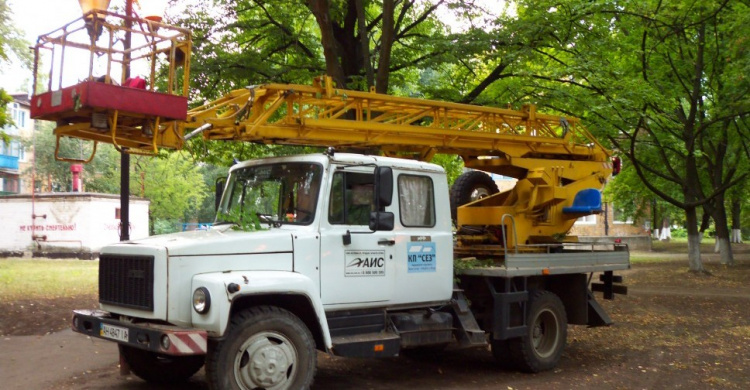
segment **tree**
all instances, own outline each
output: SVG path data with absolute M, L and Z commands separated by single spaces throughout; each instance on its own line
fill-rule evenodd
M 149 213 L 149 218 L 151 222 L 151 231 L 154 232 L 154 225 L 159 221 L 168 221 L 174 224 L 178 221 L 191 219 L 199 208 L 207 194 L 207 188 L 199 167 L 184 153 L 173 152 L 154 157 L 150 156 L 139 156 L 135 158 L 133 180 L 131 180 L 131 193 L 140 194 L 150 200 Z
M 27 48 L 29 45 L 22 37 L 21 33 L 12 23 L 12 14 L 7 0 L 0 0 L 0 71 L 5 63 L 9 61 L 13 58 L 17 58 L 24 67 L 30 68 L 31 60 L 31 56 Z M 6 106 L 13 100 L 4 89 L 0 88 L 0 129 L 12 123 L 11 119 L 7 115 Z M 9 142 L 7 135 L 4 131 L 0 130 L 0 137 L 2 141 Z
M 699 272 L 704 271 L 700 255 L 697 209 L 707 206 L 720 213 L 718 204 L 725 191 L 743 180 L 746 173 L 736 169 L 741 155 L 732 139 L 736 138 L 735 126 L 749 115 L 747 70 L 749 58 L 744 41 L 748 35 L 747 4 L 735 1 L 671 2 L 644 0 L 632 3 L 572 1 L 519 1 L 518 18 L 503 18 L 499 22 L 508 33 L 500 33 L 491 41 L 502 55 L 490 52 L 482 57 L 489 59 L 453 70 L 459 74 L 474 73 L 479 75 L 466 97 L 474 102 L 535 100 L 540 106 L 584 118 L 599 137 L 606 137 L 628 159 L 644 186 L 662 199 L 684 210 L 689 234 L 690 269 Z
M 31 169 L 36 169 L 36 179 L 46 191 L 59 192 L 71 191 L 72 176 L 70 170 L 70 162 L 59 161 L 55 159 L 56 138 L 53 133 L 54 123 L 47 121 L 38 121 L 32 139 L 24 140 L 24 146 L 28 148 L 33 146 L 35 163 Z M 83 190 L 88 192 L 109 193 L 119 193 L 119 154 L 110 144 L 98 144 L 96 154 L 90 163 L 84 165 L 82 176 L 83 182 Z M 93 149 L 93 143 L 65 137 L 60 139 L 58 156 L 66 158 L 84 160 L 89 158 Z

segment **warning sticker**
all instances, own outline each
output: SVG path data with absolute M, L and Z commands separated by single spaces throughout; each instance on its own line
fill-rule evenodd
M 370 276 L 385 276 L 385 251 L 379 250 L 347 250 L 345 253 L 345 277 Z
M 425 241 L 419 242 L 413 242 L 407 242 L 408 260 L 408 273 L 413 273 L 436 272 L 436 247 L 434 242 Z

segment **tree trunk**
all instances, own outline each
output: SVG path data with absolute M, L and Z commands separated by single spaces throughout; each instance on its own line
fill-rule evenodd
M 339 88 L 345 88 L 347 79 L 339 60 L 340 54 L 340 50 L 337 45 L 330 14 L 329 5 L 328 0 L 309 0 L 308 4 L 310 9 L 314 15 L 319 26 L 321 34 L 321 42 L 323 49 L 326 65 L 327 74 L 333 78 Z
M 700 247 L 700 233 L 698 229 L 698 222 L 696 208 L 693 207 L 685 209 L 688 238 L 688 247 L 689 269 L 694 272 L 701 273 L 705 272 L 701 258 Z
M 376 78 L 376 92 L 384 94 L 388 92 L 388 86 L 390 71 L 390 64 L 391 52 L 394 39 L 394 17 L 395 7 L 394 0 L 383 0 L 383 10 L 381 43 L 377 73 Z
M 710 226 L 711 214 L 708 208 L 704 206 L 703 211 L 700 228 L 699 229 L 702 238 L 704 237 L 705 233 L 705 232 Z
M 715 225 L 717 244 L 720 254 L 720 263 L 726 265 L 734 265 L 733 253 L 730 242 L 730 235 L 728 225 L 728 221 L 724 199 L 724 195 L 722 193 L 714 199 L 715 204 L 713 216 Z
M 367 30 L 364 0 L 356 0 L 358 31 L 359 39 L 362 53 L 362 59 L 366 74 L 367 90 L 374 85 L 374 76 L 371 61 L 370 63 L 369 40 Z
M 671 238 L 671 230 L 669 218 L 665 217 L 663 217 L 662 223 L 662 227 L 661 227 L 658 239 L 661 241 L 669 241 Z
M 731 202 L 732 226 L 732 236 L 731 242 L 736 243 L 741 243 L 741 203 L 739 198 L 733 198 Z

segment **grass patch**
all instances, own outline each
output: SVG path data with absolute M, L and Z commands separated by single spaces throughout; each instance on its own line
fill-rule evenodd
M 97 294 L 99 261 L 62 260 L 0 259 L 0 299 L 4 300 L 69 297 L 84 295 Z

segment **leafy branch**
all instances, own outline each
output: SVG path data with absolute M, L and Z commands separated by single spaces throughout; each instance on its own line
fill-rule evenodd
M 225 221 L 233 224 L 232 230 L 249 232 L 250 231 L 256 231 L 265 230 L 261 225 L 260 219 L 256 211 L 250 208 L 245 208 L 244 212 L 241 208 L 231 209 L 228 213 L 220 212 L 220 218 Z

